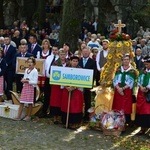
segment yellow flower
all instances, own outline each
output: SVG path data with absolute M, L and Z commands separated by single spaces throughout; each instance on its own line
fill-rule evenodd
M 126 41 L 124 43 L 128 48 L 130 45 L 130 43 Z
M 119 43 L 115 46 L 119 48 L 122 47 L 122 43 L 121 42 L 117 42 Z
M 118 53 L 115 55 L 119 58 L 120 58 L 124 55 L 122 53 Z
M 117 68 L 121 65 L 119 63 L 115 63 L 115 68 Z
M 110 59 L 112 59 L 112 54 L 108 54 L 107 58 Z

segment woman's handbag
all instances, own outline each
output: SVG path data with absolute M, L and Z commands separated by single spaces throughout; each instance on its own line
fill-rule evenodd
M 149 91 L 145 93 L 146 98 L 146 102 L 149 103 L 150 103 L 150 91 Z

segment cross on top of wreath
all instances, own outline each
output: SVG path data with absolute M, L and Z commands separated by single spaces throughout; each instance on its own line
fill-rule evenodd
M 118 32 L 120 35 L 122 31 L 122 27 L 123 28 L 127 25 L 123 24 L 122 24 L 121 20 L 118 20 L 118 24 L 114 24 L 114 26 L 118 28 Z

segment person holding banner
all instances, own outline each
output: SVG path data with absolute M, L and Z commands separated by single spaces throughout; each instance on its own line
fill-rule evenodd
M 13 66 L 15 71 L 16 69 L 16 61 L 17 57 L 29 57 L 34 56 L 32 54 L 27 52 L 28 47 L 27 46 L 26 44 L 22 44 L 24 45 L 20 45 L 19 48 L 20 52 L 15 54 L 13 61 Z M 16 85 L 16 89 L 17 93 L 20 93 L 21 92 L 23 87 L 23 82 L 22 84 L 21 80 L 23 77 L 23 75 L 19 74 L 15 74 Z
M 58 116 L 61 116 L 61 107 L 62 91 L 62 86 L 58 85 L 52 85 L 51 89 L 50 104 L 50 114 L 54 116 L 54 124 L 58 124 L 59 123 Z M 59 58 L 55 61 L 54 62 L 52 65 L 54 66 L 58 66 L 65 67 L 69 66 L 69 62 L 68 59 L 66 59 L 67 52 L 62 49 L 60 49 L 59 52 Z
M 83 95 L 83 90 L 84 89 L 71 86 L 65 86 L 62 92 L 62 101 L 61 105 L 62 117 L 62 123 L 64 124 L 68 123 L 67 124 L 66 128 L 67 127 L 71 129 L 76 129 L 78 127 L 82 120 L 83 114 L 83 104 L 84 100 Z M 76 56 L 72 56 L 70 59 L 70 67 L 76 68 L 80 68 L 79 63 L 79 58 Z M 82 72 L 82 69 L 81 70 Z
M 49 107 L 51 90 L 51 85 L 49 83 L 50 74 L 51 66 L 55 60 L 57 60 L 59 58 L 58 53 L 58 45 L 54 45 L 52 48 L 52 50 L 51 55 L 48 56 L 45 61 L 45 73 L 46 77 L 44 85 L 44 100 L 42 113 L 39 115 L 39 118 L 51 117 L 52 116 L 48 116 L 47 113 Z
M 24 104 L 28 104 L 29 105 L 29 109 L 27 113 L 27 116 L 22 120 L 26 121 L 30 121 L 31 119 L 32 105 L 34 104 L 35 98 L 36 93 L 35 93 L 38 80 L 38 72 L 36 68 L 34 67 L 36 63 L 36 61 L 34 57 L 29 57 L 27 60 L 28 66 L 29 66 L 25 71 L 23 79 L 20 81 L 23 83 L 23 87 L 20 98 L 20 104 L 19 108 L 18 115 L 14 120 L 19 120 L 23 119 L 21 117 L 23 110 Z

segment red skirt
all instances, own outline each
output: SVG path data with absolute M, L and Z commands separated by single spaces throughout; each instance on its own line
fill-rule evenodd
M 4 77 L 2 76 L 0 76 L 0 96 L 3 95 L 4 89 Z
M 132 89 L 128 89 L 130 88 L 124 90 L 124 94 L 123 96 L 118 93 L 117 89 L 115 89 L 114 99 L 113 102 L 112 109 L 115 110 L 123 110 L 125 114 L 131 114 L 132 112 Z
M 34 87 L 31 85 L 27 83 L 26 82 L 23 86 L 23 87 L 20 98 L 20 103 L 22 103 L 33 104 L 34 102 Z
M 83 104 L 84 100 L 82 91 L 81 91 L 77 89 L 76 89 L 71 92 L 70 105 L 69 113 L 82 113 L 83 111 Z M 63 91 L 62 96 L 61 111 L 63 112 L 67 112 L 68 104 L 68 100 L 69 94 L 68 90 L 64 88 Z
M 61 107 L 62 91 L 62 88 L 61 90 L 59 85 L 52 85 L 51 90 L 50 102 L 50 106 L 59 107 Z
M 150 103 L 147 103 L 146 100 L 145 95 L 139 88 L 137 96 L 136 109 L 136 113 L 139 114 L 149 114 L 150 116 Z
M 39 76 L 38 79 L 38 86 L 40 87 L 44 87 L 44 85 L 46 77 L 44 76 Z

